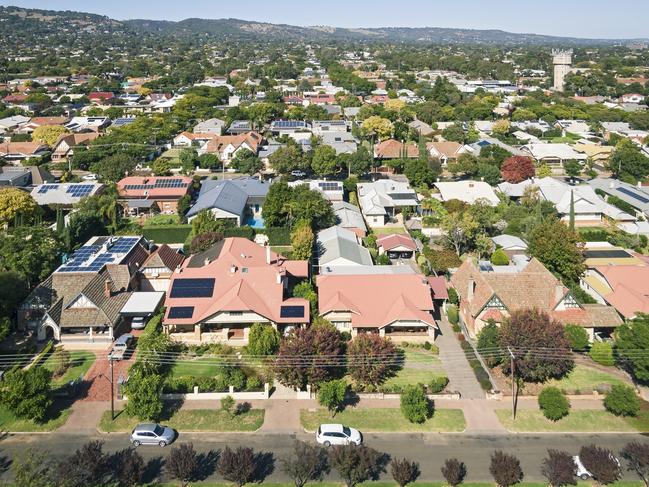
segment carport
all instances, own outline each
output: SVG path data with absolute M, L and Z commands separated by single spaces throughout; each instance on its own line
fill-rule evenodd
M 161 291 L 157 291 L 155 292 L 133 292 L 123 307 L 120 313 L 124 318 L 143 317 L 145 318 L 154 314 L 160 306 L 165 293 Z

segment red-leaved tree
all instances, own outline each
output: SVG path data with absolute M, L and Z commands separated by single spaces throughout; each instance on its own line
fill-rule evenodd
M 501 169 L 502 178 L 506 181 L 512 183 L 518 183 L 534 176 L 535 174 L 535 169 L 533 161 L 529 157 L 519 156 L 513 156 L 504 160 Z

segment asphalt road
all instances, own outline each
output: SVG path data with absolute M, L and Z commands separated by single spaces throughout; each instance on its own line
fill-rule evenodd
M 365 445 L 398 458 L 406 458 L 419 462 L 421 473 L 419 480 L 442 481 L 440 468 L 445 459 L 455 457 L 467 464 L 467 481 L 492 481 L 488 466 L 491 452 L 498 449 L 514 454 L 520 459 L 526 481 L 545 481 L 540 473 L 540 465 L 549 448 L 564 450 L 576 455 L 582 445 L 594 443 L 619 452 L 626 443 L 632 440 L 649 442 L 647 435 L 635 434 L 570 434 L 474 436 L 462 434 L 365 434 Z M 313 435 L 266 434 L 256 433 L 225 434 L 185 433 L 180 435 L 175 443 L 192 442 L 198 453 L 217 452 L 224 447 L 249 446 L 274 458 L 274 469 L 266 476 L 266 481 L 281 482 L 289 480 L 282 471 L 279 459 L 289 456 L 295 438 L 314 442 Z M 80 446 L 91 439 L 100 439 L 104 441 L 104 451 L 112 452 L 129 446 L 127 434 L 114 434 L 89 436 L 58 434 L 9 435 L 0 439 L 0 456 L 9 458 L 31 447 L 57 458 L 72 454 Z M 162 471 L 160 479 L 164 479 L 163 459 L 170 449 L 142 445 L 138 450 L 149 464 L 153 476 Z M 218 481 L 218 476 L 207 466 L 206 478 Z M 7 480 L 11 477 L 10 470 L 2 473 L 0 479 Z M 634 474 L 624 471 L 625 479 L 636 479 Z M 328 478 L 336 481 L 337 475 L 333 471 Z M 389 466 L 387 473 L 383 474 L 383 479 L 390 479 Z

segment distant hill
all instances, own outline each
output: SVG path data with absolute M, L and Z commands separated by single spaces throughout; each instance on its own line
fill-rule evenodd
M 576 45 L 625 43 L 635 39 L 591 39 L 505 32 L 501 30 L 478 30 L 455 28 L 426 27 L 422 28 L 392 27 L 350 29 L 324 26 L 305 27 L 231 19 L 205 19 L 191 18 L 176 22 L 138 19 L 123 21 L 118 21 L 105 16 L 80 12 L 39 10 L 16 7 L 0 7 L 0 34 L 16 34 L 15 28 L 43 34 L 84 33 L 121 31 L 133 34 L 160 34 L 177 37 L 209 36 L 213 38 L 247 38 L 251 39 L 320 41 L 337 40 L 410 42 L 506 44 L 533 44 Z

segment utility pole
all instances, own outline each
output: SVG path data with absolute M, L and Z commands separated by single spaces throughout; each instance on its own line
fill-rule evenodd
M 506 347 L 509 353 L 511 358 L 511 364 L 510 366 L 511 370 L 512 392 L 512 417 L 514 421 L 516 418 L 516 407 L 515 384 L 515 357 L 510 347 Z
M 113 358 L 112 353 L 109 353 L 108 358 L 110 369 L 110 378 L 105 376 L 103 373 L 98 376 L 106 379 L 110 383 L 111 399 L 111 420 L 115 420 L 114 399 L 114 373 Z

